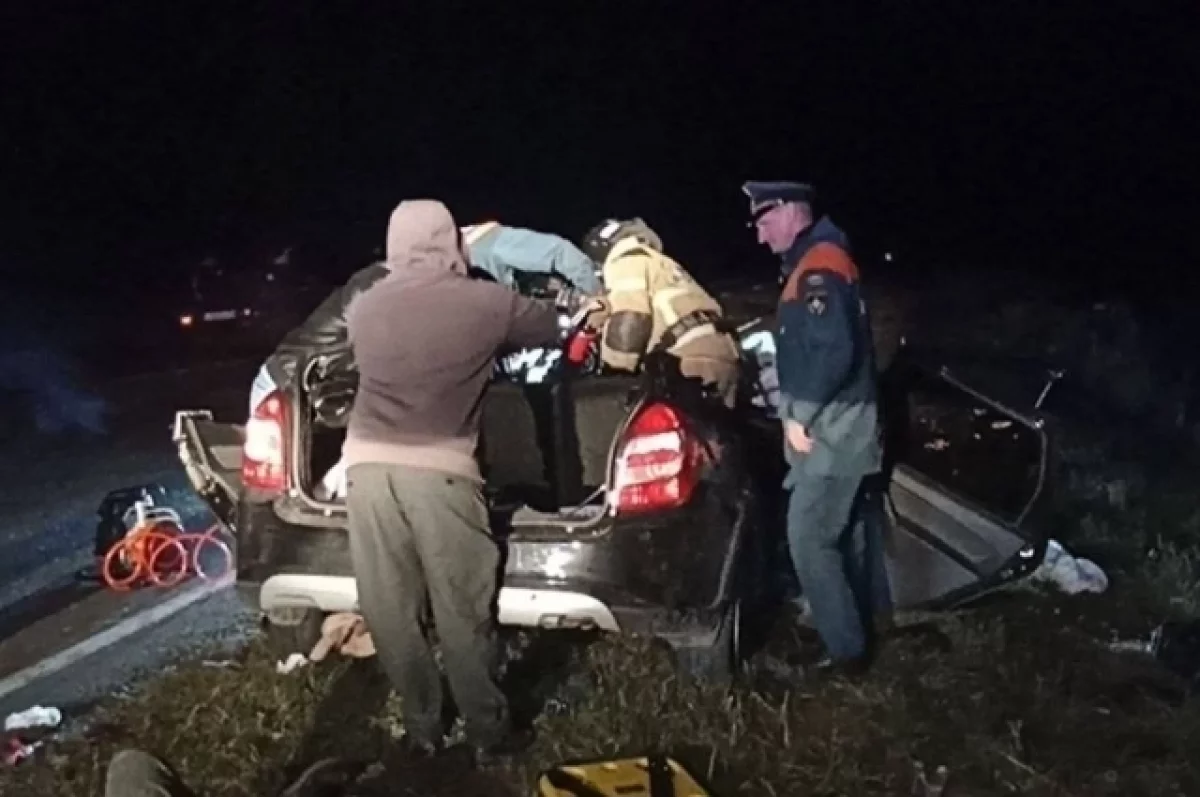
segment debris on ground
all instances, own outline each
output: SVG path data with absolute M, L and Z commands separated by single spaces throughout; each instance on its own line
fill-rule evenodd
M 307 657 L 311 662 L 319 662 L 325 660 L 330 652 L 339 652 L 345 656 L 355 658 L 368 658 L 375 655 L 376 651 L 370 634 L 366 627 L 365 620 L 360 614 L 347 612 L 330 614 L 322 623 L 321 637 Z
M 1076 557 L 1069 553 L 1057 540 L 1050 540 L 1047 545 L 1045 556 L 1042 563 L 1029 577 L 1031 581 L 1050 584 L 1066 594 L 1072 595 L 1086 592 L 1095 593 L 1104 593 L 1109 585 L 1108 577 L 1100 566 L 1090 560 Z
M 53 707 L 45 707 L 36 705 L 26 710 L 11 714 L 6 719 L 4 725 L 4 731 L 9 732 L 34 728 L 57 728 L 61 723 L 63 718 L 60 710 Z
M 370 634 L 366 628 L 365 621 L 359 613 L 342 612 L 328 615 L 322 623 L 321 637 L 309 653 L 293 652 L 286 660 L 276 661 L 276 672 L 281 675 L 286 675 L 311 663 L 315 664 L 325 661 L 331 652 L 338 652 L 347 658 L 360 659 L 371 658 L 377 654 Z
M 1200 677 L 1200 620 L 1166 622 L 1159 625 L 1144 639 L 1118 640 L 1109 644 L 1108 649 L 1114 652 L 1143 654 L 1154 658 L 1169 670 L 1182 678 L 1193 680 Z
M 62 713 L 58 708 L 36 705 L 26 710 L 11 714 L 4 720 L 4 736 L 0 738 L 0 752 L 5 766 L 13 766 L 30 757 L 54 735 L 46 732 L 56 729 L 61 725 L 63 718 Z
M 33 755 L 44 742 L 40 741 L 28 745 L 19 737 L 13 736 L 5 739 L 1 750 L 4 766 L 14 766 Z
M 297 652 L 289 655 L 288 659 L 276 662 L 276 673 L 282 675 L 287 675 L 300 668 L 306 666 L 309 662 L 308 658 L 303 654 Z

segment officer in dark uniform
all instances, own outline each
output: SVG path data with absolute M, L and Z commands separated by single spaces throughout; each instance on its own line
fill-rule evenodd
M 787 521 L 789 547 L 796 573 L 828 655 L 823 665 L 855 672 L 866 667 L 872 646 L 874 616 L 891 608 L 882 551 L 885 518 L 881 485 L 881 449 L 875 364 L 869 316 L 860 293 L 859 275 L 845 235 L 827 216 L 814 221 L 812 186 L 789 182 L 747 182 L 742 189 L 750 200 L 758 240 L 782 257 L 782 291 L 777 313 L 777 363 L 780 387 L 779 417 L 784 426 L 785 454 L 790 469 L 783 485 L 791 490 Z

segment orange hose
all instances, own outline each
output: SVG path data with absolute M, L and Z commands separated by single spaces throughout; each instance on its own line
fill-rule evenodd
M 205 581 L 233 570 L 233 554 L 231 548 L 219 537 L 220 527 L 217 523 L 200 533 L 184 533 L 174 522 L 150 522 L 132 529 L 106 553 L 101 569 L 101 577 L 107 587 L 119 592 L 129 591 L 143 579 L 156 586 L 167 587 L 177 585 L 193 573 Z M 202 564 L 201 555 L 205 548 L 210 545 L 216 548 L 225 562 L 220 574 L 211 575 Z
M 146 562 L 145 573 L 147 578 L 153 586 L 166 587 L 173 586 L 183 581 L 188 576 L 189 566 L 187 551 L 181 534 L 175 534 L 170 537 L 171 544 L 163 544 L 153 547 Z M 163 554 L 168 551 L 174 554 L 173 558 L 163 561 Z
M 170 546 L 162 546 L 153 552 L 148 566 L 148 576 L 156 586 L 173 586 L 192 572 L 205 582 L 212 577 L 201 564 L 201 554 L 205 547 L 211 545 L 220 552 L 225 563 L 222 573 L 230 572 L 233 566 L 233 555 L 230 547 L 217 537 L 219 525 L 213 525 L 204 532 L 178 534 L 173 539 L 178 545 L 178 550 L 182 553 L 181 560 L 184 566 L 178 567 L 174 564 L 162 566 L 158 559 Z M 171 576 L 170 580 L 159 575 L 165 571 Z M 187 553 L 190 544 L 192 553 Z
M 219 538 L 220 526 L 215 524 L 204 532 L 195 536 L 199 538 L 198 543 L 193 550 L 192 569 L 202 580 L 208 580 L 213 577 L 219 577 L 230 572 L 234 569 L 234 559 L 232 550 L 224 541 Z M 219 574 L 212 576 L 201 566 L 200 553 L 205 545 L 212 545 L 220 552 L 224 561 L 224 566 Z
M 102 579 L 109 588 L 122 592 L 130 590 L 144 577 L 156 583 L 161 580 L 155 570 L 154 563 L 164 550 L 172 549 L 177 553 L 181 574 L 174 584 L 186 573 L 188 560 L 186 551 L 175 535 L 158 530 L 161 524 L 154 523 L 132 529 L 105 554 L 101 570 Z

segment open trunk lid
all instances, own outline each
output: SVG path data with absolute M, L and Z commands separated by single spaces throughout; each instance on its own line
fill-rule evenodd
M 188 410 L 176 412 L 173 434 L 173 439 L 188 478 L 194 489 L 206 502 L 222 523 L 231 528 L 234 524 L 238 499 L 242 490 L 241 470 L 245 431 L 243 426 L 214 421 L 212 412 L 207 410 Z

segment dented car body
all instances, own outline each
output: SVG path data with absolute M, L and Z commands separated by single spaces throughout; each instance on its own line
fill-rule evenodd
M 791 569 L 783 543 L 782 440 L 771 410 L 769 321 L 757 318 L 740 329 L 745 355 L 745 402 L 733 413 L 708 400 L 665 359 L 639 377 L 606 374 L 571 374 L 538 385 L 494 382 L 485 398 L 480 452 L 496 536 L 506 555 L 497 611 L 501 624 L 544 629 L 577 628 L 650 635 L 668 641 L 685 667 L 701 675 L 726 678 L 738 660 L 744 616 L 765 600 L 772 570 Z M 889 370 L 887 402 L 891 532 L 885 549 L 896 609 L 936 610 L 959 604 L 1033 572 L 1045 546 L 1033 529 L 1047 477 L 1049 441 L 1043 420 L 1000 404 L 958 380 L 951 372 L 903 357 Z M 296 627 L 328 613 L 357 609 L 343 502 L 316 498 L 321 473 L 336 459 L 354 386 L 319 385 L 306 378 L 289 393 L 274 394 L 245 425 L 217 422 L 207 410 L 177 412 L 174 438 L 190 480 L 237 540 L 238 583 L 274 627 Z

